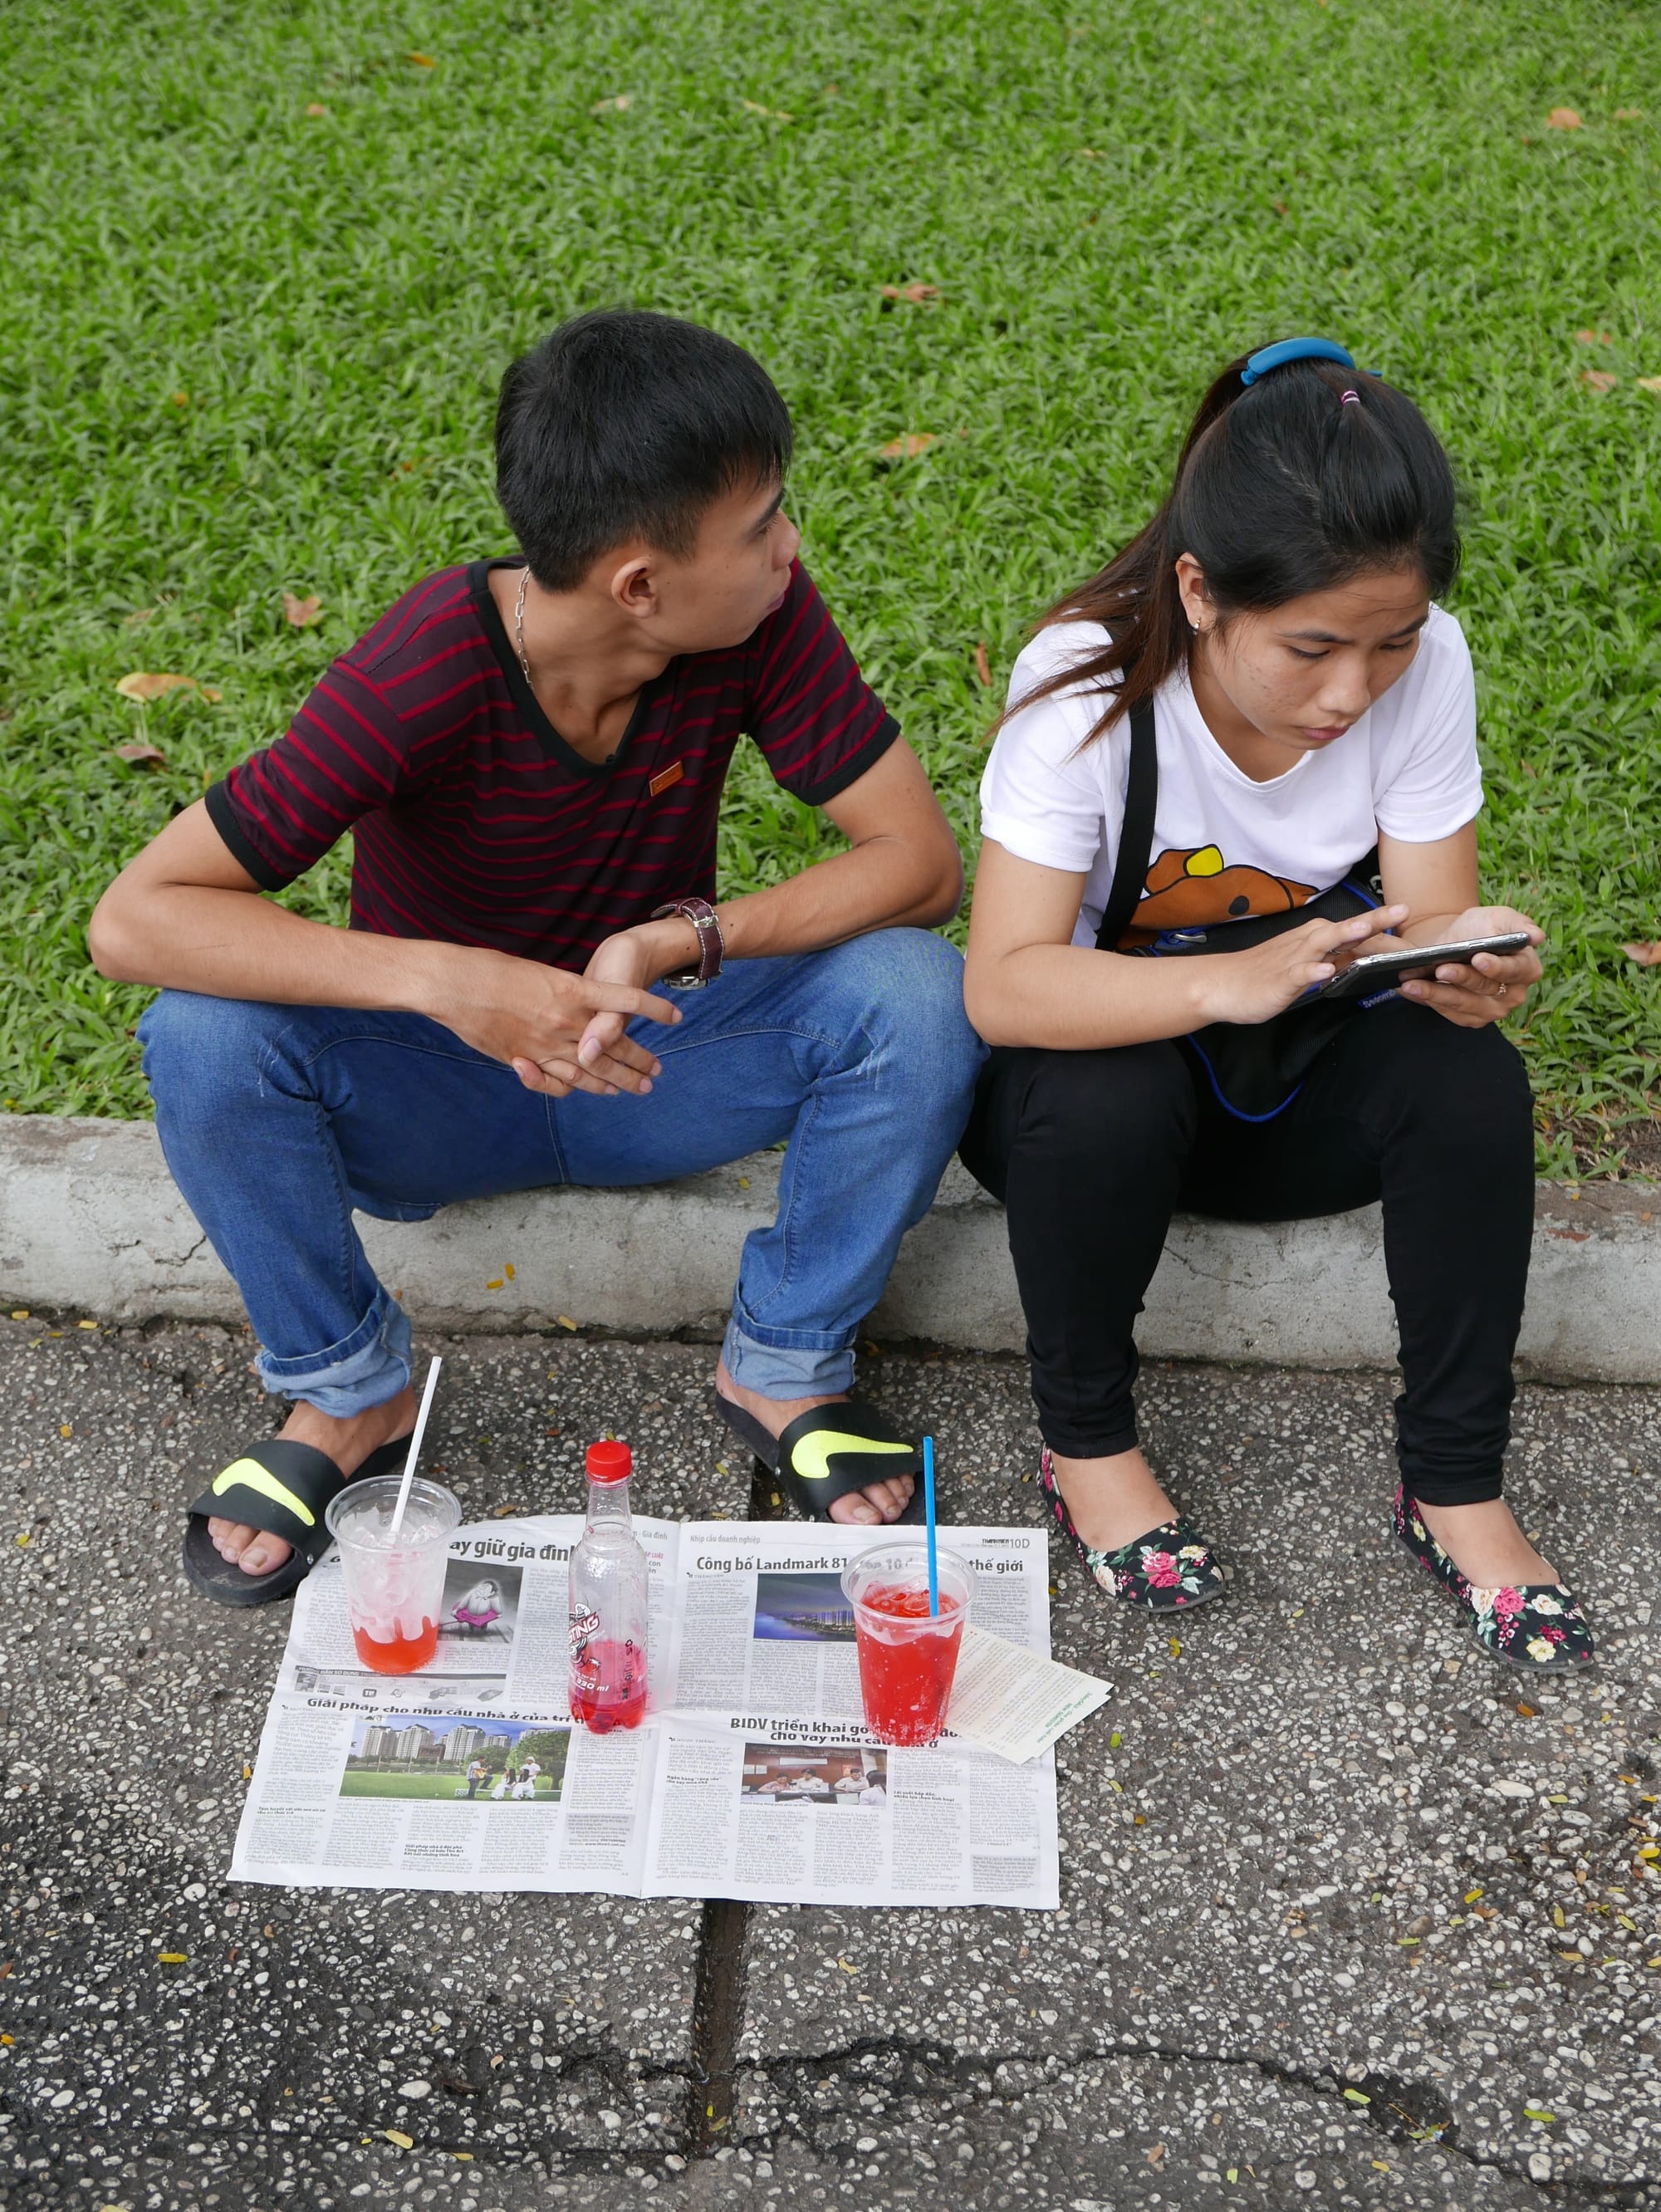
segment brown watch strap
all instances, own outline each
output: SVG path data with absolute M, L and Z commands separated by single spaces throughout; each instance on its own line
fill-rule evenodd
M 677 988 L 697 988 L 711 982 L 721 971 L 724 952 L 724 941 L 717 915 L 709 902 L 699 896 L 691 896 L 666 903 L 653 911 L 652 920 L 677 915 L 692 922 L 700 947 L 698 969 L 681 971 L 662 979 Z

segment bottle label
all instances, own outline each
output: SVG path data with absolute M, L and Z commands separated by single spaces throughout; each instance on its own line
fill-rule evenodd
M 597 1633 L 601 1625 L 598 1614 L 591 1608 L 572 1611 L 569 1617 L 568 1638 L 570 1656 L 574 1659 L 581 1656 L 589 1640 Z

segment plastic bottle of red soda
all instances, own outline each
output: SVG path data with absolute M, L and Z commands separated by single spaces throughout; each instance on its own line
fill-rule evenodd
M 573 1717 L 597 1733 L 637 1726 L 645 1714 L 647 1694 L 648 1568 L 646 1555 L 632 1528 L 629 1500 L 632 1455 L 627 1443 L 605 1440 L 589 1445 L 585 1459 L 588 1486 L 586 1526 L 569 1559 L 569 1698 Z

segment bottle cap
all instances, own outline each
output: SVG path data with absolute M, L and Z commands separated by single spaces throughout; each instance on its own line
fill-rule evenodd
M 625 1443 L 615 1441 L 600 1441 L 590 1444 L 587 1449 L 585 1463 L 588 1480 L 592 1483 L 608 1485 L 627 1480 L 632 1473 L 632 1455 L 630 1447 Z

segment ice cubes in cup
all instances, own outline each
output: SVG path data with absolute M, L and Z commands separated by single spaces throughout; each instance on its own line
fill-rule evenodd
M 460 1521 L 460 1502 L 445 1487 L 418 1477 L 413 1481 L 401 1523 L 393 1530 L 400 1477 L 385 1476 L 349 1485 L 329 1506 L 325 1518 L 341 1553 L 355 1644 L 361 1662 L 377 1673 L 408 1674 L 427 1663 L 435 1654 L 450 1535 Z

